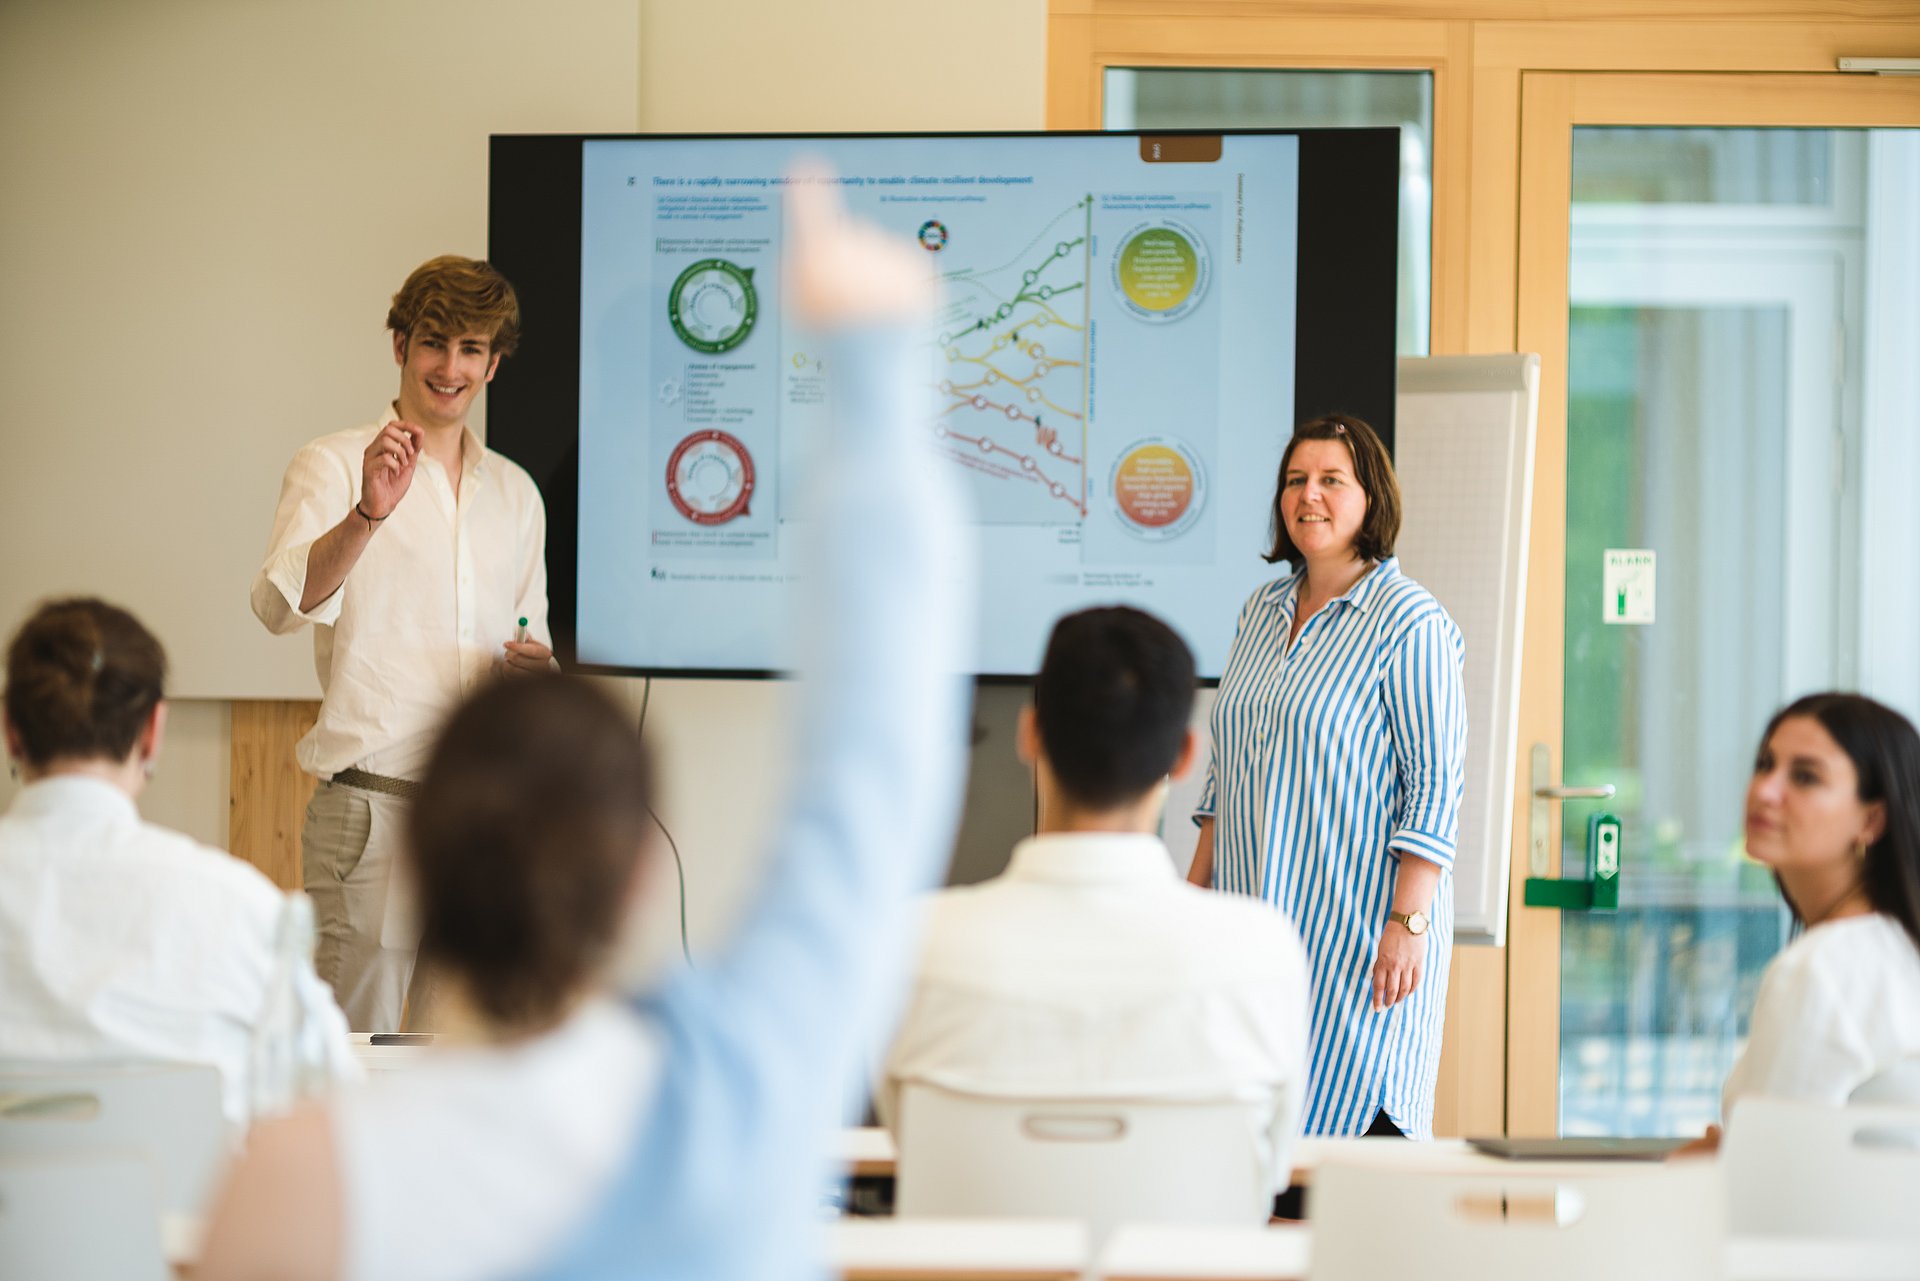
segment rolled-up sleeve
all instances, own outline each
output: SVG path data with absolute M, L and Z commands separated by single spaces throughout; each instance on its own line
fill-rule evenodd
M 251 586 L 251 606 L 256 616 L 274 634 L 288 634 L 309 623 L 332 625 L 340 614 L 341 592 L 337 590 L 306 613 L 298 608 L 305 592 L 308 556 L 312 544 L 338 523 L 355 500 L 354 476 L 341 460 L 312 444 L 297 452 L 284 477 L 266 557 Z
M 1192 821 L 1197 825 L 1216 814 L 1218 786 L 1215 754 L 1210 750 L 1204 785 L 1192 812 Z
M 1385 673 L 1384 696 L 1397 765 L 1400 800 L 1388 846 L 1395 851 L 1413 854 L 1450 869 L 1454 862 L 1463 792 L 1466 724 L 1463 678 L 1463 645 L 1456 627 L 1443 613 L 1436 612 L 1413 623 L 1390 656 Z

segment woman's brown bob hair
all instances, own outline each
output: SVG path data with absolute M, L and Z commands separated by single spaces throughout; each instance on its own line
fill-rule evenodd
M 1333 414 L 1311 420 L 1297 427 L 1280 460 L 1270 519 L 1271 550 L 1263 556 L 1269 564 L 1284 560 L 1299 565 L 1300 554 L 1287 533 L 1281 507 L 1290 460 L 1297 446 L 1308 440 L 1338 440 L 1346 445 L 1354 462 L 1355 477 L 1368 499 L 1367 510 L 1355 538 L 1355 552 L 1364 560 L 1379 562 L 1393 555 L 1401 522 L 1401 497 L 1391 460 L 1377 433 L 1363 420 L 1349 415 Z
M 26 762 L 39 769 L 63 760 L 127 760 L 155 707 L 163 700 L 166 659 L 159 641 L 129 612 L 95 598 L 73 598 L 44 603 L 18 630 L 7 652 L 5 713 L 19 737 Z
M 409 846 L 421 902 L 421 963 L 462 979 L 479 1010 L 498 1026 L 529 1034 L 550 1028 L 606 964 L 618 940 L 651 821 L 651 762 L 633 724 L 598 691 L 577 679 L 556 674 L 498 680 L 457 710 L 439 738 L 409 817 Z

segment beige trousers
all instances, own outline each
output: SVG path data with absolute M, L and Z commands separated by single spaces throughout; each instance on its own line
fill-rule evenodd
M 401 1031 L 415 969 L 417 938 L 405 918 L 412 915 L 393 884 L 404 836 L 408 801 L 403 798 L 320 781 L 308 806 L 302 836 L 304 888 L 314 904 L 316 920 L 315 966 L 320 977 L 330 984 L 353 1032 L 391 1033 Z

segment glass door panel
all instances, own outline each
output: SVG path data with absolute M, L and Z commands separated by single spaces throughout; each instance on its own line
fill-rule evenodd
M 1773 710 L 1792 696 L 1826 687 L 1864 688 L 1900 705 L 1916 693 L 1911 624 L 1869 587 L 1891 537 L 1909 563 L 1920 543 L 1910 501 L 1896 501 L 1920 476 L 1881 476 L 1862 459 L 1900 457 L 1916 425 L 1910 413 L 1862 414 L 1908 374 L 1862 338 L 1903 332 L 1908 353 L 1920 349 L 1914 306 L 1887 300 L 1885 282 L 1911 272 L 1918 209 L 1889 207 L 1881 192 L 1911 189 L 1920 169 L 1920 131 L 1581 127 L 1573 130 L 1568 332 L 1563 783 L 1615 785 L 1609 802 L 1568 802 L 1563 813 L 1563 876 L 1584 865 L 1589 817 L 1604 808 L 1622 821 L 1618 911 L 1566 912 L 1560 931 L 1559 1129 L 1566 1134 L 1692 1134 L 1718 1119 L 1719 1087 L 1743 1041 L 1759 973 L 1788 938 L 1789 919 L 1767 873 L 1744 858 L 1739 831 L 1745 784 L 1758 733 Z M 1654 552 L 1653 622 L 1624 623 L 1603 574 L 1608 549 Z

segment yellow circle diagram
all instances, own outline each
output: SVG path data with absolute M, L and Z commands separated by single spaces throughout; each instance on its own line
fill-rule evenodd
M 1206 491 L 1204 471 L 1196 454 L 1185 443 L 1162 437 L 1152 437 L 1136 442 L 1120 453 L 1110 473 L 1110 490 L 1116 515 L 1123 529 L 1146 541 L 1162 541 L 1177 537 L 1193 525 L 1203 509 Z
M 1204 297 L 1210 274 L 1210 263 L 1203 238 L 1189 226 L 1168 218 L 1139 225 L 1122 238 L 1112 264 L 1113 283 L 1122 303 L 1138 318 L 1158 322 L 1174 321 L 1192 310 Z

